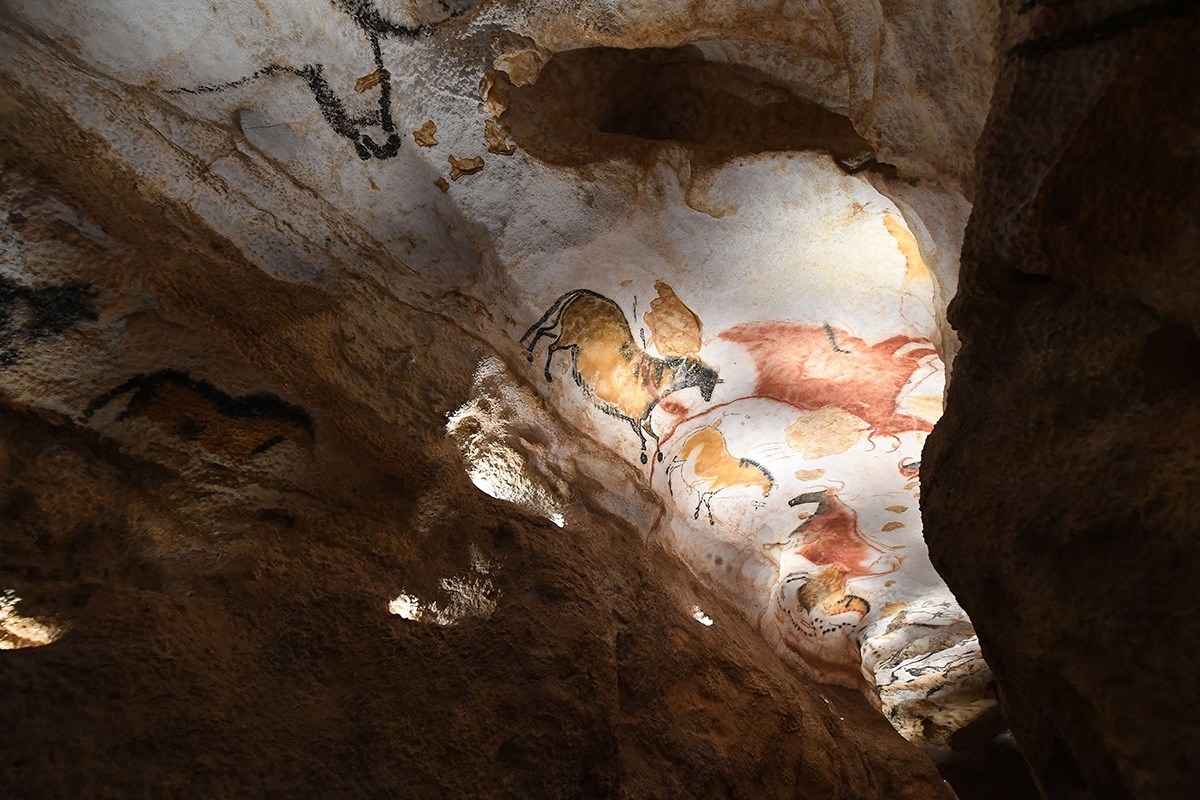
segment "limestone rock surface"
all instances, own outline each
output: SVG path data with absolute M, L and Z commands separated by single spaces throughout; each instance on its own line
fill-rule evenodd
M 1195 268 L 1200 216 L 1200 99 L 1192 76 L 1200 24 L 1195 4 L 1029 4 L 1009 20 L 1010 40 L 987 131 L 981 141 L 978 190 L 964 248 L 961 287 L 949 316 L 962 341 L 944 417 L 929 440 L 922 469 L 924 519 L 932 560 L 969 611 L 1020 744 L 1046 796 L 1058 798 L 1178 798 L 1192 796 L 1200 776 L 1200 697 L 1191 674 L 1197 655 L 1197 623 L 1188 598 L 1200 568 L 1196 546 L 1200 509 L 1200 283 Z
M 998 4 L 804 0 L 795 2 L 306 0 L 12 1 L 0 8 L 0 191 L 0 387 L 9 453 L 3 627 L 8 690 L 24 735 L 5 775 L 17 793 L 65 794 L 92 775 L 99 792 L 236 794 L 247 762 L 262 764 L 248 792 L 460 795 L 938 797 L 947 793 L 927 759 L 885 725 L 879 705 L 903 735 L 940 759 L 954 748 L 956 732 L 996 718 L 994 688 L 972 623 L 932 566 L 921 535 L 919 463 L 957 343 L 945 315 L 976 183 L 975 150 L 1000 65 Z M 150 752 L 158 770 L 132 774 L 122 759 Z M 56 730 L 74 730 L 65 759 L 52 745 Z
M 855 692 L 808 683 L 783 663 L 735 611 L 630 525 L 640 493 L 621 463 L 595 454 L 568 478 L 576 486 L 603 481 L 632 507 L 606 511 L 602 489 L 556 495 L 572 522 L 570 531 L 485 495 L 470 484 L 454 443 L 443 433 L 448 414 L 471 397 L 474 365 L 489 348 L 435 315 L 364 294 L 263 282 L 226 243 L 187 222 L 186 210 L 143 202 L 126 174 L 93 163 L 79 173 L 51 165 L 64 183 L 55 189 L 10 167 L 4 175 L 6 243 L 23 270 L 6 322 L 5 400 L 0 411 L 4 522 L 0 540 L 6 597 L 0 695 L 6 718 L 0 793 L 8 797 L 249 796 L 563 797 L 626 796 L 951 797 L 935 768 Z M 570 434 L 552 410 L 530 402 L 527 427 L 508 430 L 509 450 L 522 452 Z M 357 405 L 351 398 L 369 377 L 392 404 Z M 63 290 L 57 265 L 68 265 L 77 290 Z M 694 605 L 719 620 L 713 628 L 695 623 Z

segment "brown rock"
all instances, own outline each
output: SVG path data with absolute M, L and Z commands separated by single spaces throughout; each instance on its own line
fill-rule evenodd
M 361 93 L 380 84 L 384 80 L 390 78 L 390 72 L 382 67 L 373 72 L 356 80 L 354 88 L 356 93 Z
M 450 179 L 456 181 L 462 176 L 476 173 L 483 169 L 484 165 L 484 161 L 481 156 L 463 157 L 462 158 L 451 155 L 447 158 L 451 166 Z
M 424 147 L 432 147 L 439 143 L 436 137 L 436 123 L 431 119 L 425 122 L 418 128 L 412 132 L 413 138 L 418 145 Z
M 508 141 L 508 134 L 504 129 L 496 124 L 494 120 L 488 119 L 485 123 L 485 128 L 484 130 L 488 151 L 496 154 L 505 155 L 512 155 L 516 150 L 516 145 Z
M 1192 673 L 1198 654 L 1190 592 L 1200 567 L 1195 541 L 1200 500 L 1196 466 L 1200 461 L 1200 283 L 1195 263 L 1200 206 L 1199 95 L 1193 75 L 1200 26 L 1194 5 L 1168 3 L 1121 11 L 1112 3 L 1034 9 L 1008 56 L 980 153 L 977 197 L 965 244 L 961 288 L 950 317 L 962 340 L 945 416 L 929 439 L 922 470 L 925 530 L 933 560 L 975 623 L 1018 741 L 1047 797 L 1057 798 L 1183 798 L 1200 783 L 1200 694 Z

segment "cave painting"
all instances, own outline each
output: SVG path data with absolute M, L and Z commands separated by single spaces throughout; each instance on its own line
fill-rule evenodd
M 869 425 L 849 412 L 834 406 L 827 406 L 811 412 L 802 412 L 786 430 L 786 444 L 806 459 L 816 459 L 845 452 L 862 439 L 870 429 Z
M 661 287 L 646 316 L 673 335 L 671 339 L 653 331 L 650 342 L 682 341 L 679 350 L 701 349 L 724 380 L 719 403 L 692 406 L 661 420 L 659 447 L 667 468 L 649 473 L 648 480 L 668 505 L 654 529 L 692 564 L 725 587 L 780 653 L 821 680 L 855 688 L 880 704 L 873 670 L 880 657 L 863 658 L 867 642 L 898 664 L 915 655 L 891 652 L 901 645 L 877 639 L 907 602 L 924 608 L 928 565 L 920 558 L 910 567 L 908 549 L 921 547 L 919 510 L 913 500 L 921 446 L 936 416 L 912 411 L 911 398 L 919 393 L 939 391 L 941 363 L 930 341 L 913 333 L 881 332 L 871 341 L 824 322 L 764 321 L 734 324 L 705 341 L 699 334 L 698 316 Z M 905 701 L 904 688 L 893 681 L 882 704 Z M 881 436 L 893 440 L 892 448 L 875 446 Z
M 417 25 L 402 25 L 388 18 L 369 0 L 332 0 L 333 5 L 349 16 L 366 37 L 371 47 L 373 56 L 373 70 L 357 80 L 353 88 L 357 94 L 379 87 L 378 109 L 353 116 L 326 78 L 324 65 L 317 63 L 300 65 L 270 64 L 245 77 L 229 82 L 171 89 L 166 94 L 201 94 L 226 91 L 266 77 L 283 74 L 297 77 L 306 85 L 326 122 L 333 131 L 351 142 L 359 159 L 393 159 L 401 148 L 402 136 L 393 116 L 392 103 L 392 73 L 384 66 L 381 41 L 393 38 L 415 39 L 429 33 L 445 22 L 462 15 L 467 9 L 452 9 L 444 20 Z M 386 137 L 381 144 L 362 129 L 377 126 Z
M 775 482 L 769 471 L 756 461 L 734 456 L 729 452 L 726 441 L 716 426 L 706 426 L 692 433 L 684 440 L 679 454 L 667 469 L 669 491 L 674 494 L 672 473 L 683 473 L 681 480 L 699 497 L 692 517 L 698 519 L 702 506 L 706 509 L 710 526 L 715 524 L 711 504 L 714 497 L 723 491 L 744 487 L 760 490 L 763 498 L 769 497 Z
M 931 277 L 929 270 L 920 253 L 918 243 L 913 235 L 906 226 L 890 213 L 884 213 L 883 218 L 885 228 L 896 242 L 899 249 L 905 260 L 906 267 L 904 281 L 905 285 L 918 281 L 929 281 Z
M 737 326 L 721 334 L 722 339 L 739 344 L 749 352 L 757 370 L 756 396 L 774 399 L 791 405 L 805 412 L 830 407 L 838 408 L 866 422 L 872 428 L 868 438 L 879 436 L 895 437 L 900 432 L 932 430 L 932 423 L 924 418 L 901 411 L 898 407 L 901 392 L 919 368 L 932 366 L 937 357 L 934 346 L 927 340 L 901 335 L 894 336 L 873 345 L 827 324 L 820 327 L 791 322 L 757 322 Z
M 283 401 L 277 395 L 263 393 L 237 397 L 231 396 L 207 381 L 192 379 L 188 373 L 168 368 L 153 373 L 136 375 L 95 399 L 84 411 L 83 421 L 90 421 L 97 412 L 123 395 L 131 394 L 124 409 L 117 414 L 116 421 L 125 421 L 137 416 L 146 417 L 156 426 L 185 441 L 196 443 L 206 451 L 231 461 L 243 461 L 262 454 L 287 441 L 309 451 L 315 441 L 312 418 L 303 408 Z
M 788 541 L 786 557 L 780 559 L 782 577 L 775 600 L 776 613 L 785 627 L 799 635 L 784 638 L 804 660 L 827 672 L 831 670 L 844 681 L 863 689 L 863 678 L 854 637 L 872 607 L 866 599 L 849 591 L 850 584 L 858 579 L 888 575 L 900 569 L 904 559 L 892 549 L 871 541 L 860 529 L 856 512 L 841 500 L 836 489 L 827 487 L 795 496 L 788 503 L 792 507 L 816 504 L 815 510 L 804 516 Z M 826 638 L 840 634 L 841 646 L 831 647 L 828 641 L 813 644 L 808 641 Z M 837 659 L 828 658 L 829 651 L 839 649 L 853 655 Z
M 594 407 L 631 425 L 640 441 L 646 481 L 664 503 L 650 532 L 725 591 L 782 657 L 820 680 L 856 689 L 887 711 L 911 701 L 910 680 L 875 679 L 878 665 L 904 665 L 929 655 L 889 632 L 904 608 L 924 615 L 932 603 L 950 603 L 938 622 L 964 619 L 925 558 L 916 491 L 921 448 L 939 413 L 943 366 L 924 326 L 907 319 L 899 306 L 854 330 L 823 319 L 729 319 L 729 308 L 693 307 L 667 282 L 655 279 L 647 308 L 582 288 L 562 294 L 520 338 L 529 362 L 536 361 L 545 338 L 544 376 L 550 385 L 567 370 L 553 367 L 559 350 L 571 352 L 571 376 Z M 923 280 L 924 266 L 912 236 L 890 217 L 879 227 L 895 241 L 905 262 L 888 275 Z M 697 394 L 673 394 L 695 387 Z M 616 442 L 628 440 L 617 428 Z
M 99 317 L 92 301 L 96 294 L 88 284 L 49 285 L 32 287 L 25 286 L 0 275 L 0 367 L 11 365 L 20 359 L 20 344 L 33 344 L 42 339 L 63 334 L 85 321 L 96 321 Z
M 602 412 L 628 422 L 640 439 L 640 463 L 647 464 L 647 435 L 657 443 L 659 438 L 649 417 L 661 400 L 669 394 L 693 387 L 698 388 L 704 400 L 708 402 L 719 379 L 717 371 L 692 354 L 661 358 L 646 352 L 635 340 L 624 312 L 616 302 L 594 291 L 577 289 L 560 296 L 521 339 L 531 363 L 541 338 L 549 337 L 544 373 L 547 383 L 553 380 L 551 369 L 556 352 L 566 350 L 571 352 L 571 371 L 575 382 Z

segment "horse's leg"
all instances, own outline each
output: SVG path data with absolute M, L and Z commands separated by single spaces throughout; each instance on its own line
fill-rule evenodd
M 719 489 L 714 491 L 710 491 L 702 494 L 702 502 L 704 503 L 708 516 L 710 526 L 714 526 L 715 522 L 711 507 L 711 501 Z
M 572 351 L 572 376 L 577 386 L 584 388 L 584 381 L 582 376 L 579 371 L 578 365 L 579 355 L 579 345 L 571 345 L 569 349 Z
M 532 363 L 534 356 L 534 351 L 540 339 L 546 336 L 553 336 L 553 333 L 558 324 L 558 319 L 555 322 L 549 325 L 537 329 L 535 336 L 526 347 L 527 353 L 527 359 Z M 556 336 L 555 341 L 558 341 Z M 555 344 L 552 341 L 551 345 Z
M 558 325 L 559 320 L 557 318 L 549 324 L 531 330 L 526 333 L 526 337 L 533 333 L 534 335 L 527 345 L 524 345 L 527 352 L 527 359 L 532 362 L 535 349 L 541 338 L 553 335 L 554 330 Z M 520 342 L 525 343 L 525 336 Z
M 648 460 L 646 450 L 647 445 L 645 436 L 642 430 L 642 421 L 629 419 L 628 420 L 639 438 L 641 449 L 640 460 L 643 465 L 647 464 Z
M 547 356 L 544 368 L 544 375 L 547 382 L 552 382 L 551 367 L 554 356 L 559 348 L 556 343 L 560 340 L 556 338 L 547 348 Z M 529 356 L 532 360 L 532 349 Z M 538 341 L 535 337 L 534 344 Z M 541 333 L 537 334 L 540 338 Z
M 571 292 L 561 297 L 545 313 L 522 337 L 520 341 L 524 343 L 531 334 L 536 334 L 526 347 L 529 361 L 533 361 L 533 353 L 538 342 L 544 336 L 552 335 L 554 330 L 558 328 L 566 311 L 573 304 L 575 292 Z
M 642 425 L 646 433 L 654 440 L 655 446 L 655 454 L 657 461 L 661 463 L 664 459 L 664 455 L 659 448 L 659 437 L 654 431 L 651 425 L 649 416 L 650 412 L 647 412 L 647 414 L 643 419 Z

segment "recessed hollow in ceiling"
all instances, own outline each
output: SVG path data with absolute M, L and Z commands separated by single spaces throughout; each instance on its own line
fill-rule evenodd
M 666 142 L 675 142 L 712 157 L 724 158 L 758 152 L 819 150 L 828 153 L 846 169 L 855 171 L 873 160 L 870 144 L 857 132 L 848 117 L 795 94 L 758 69 L 745 65 L 706 60 L 699 47 L 688 45 L 671 49 L 585 48 L 558 53 L 547 62 L 532 85 L 514 86 L 501 74 L 499 88 L 511 95 L 502 119 L 519 145 L 540 160 L 559 165 L 577 165 L 627 154 L 637 156 Z

